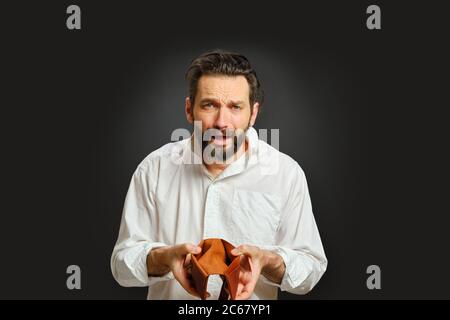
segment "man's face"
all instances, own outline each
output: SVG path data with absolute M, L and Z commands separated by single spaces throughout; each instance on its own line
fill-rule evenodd
M 202 75 L 198 82 L 196 97 L 193 107 L 188 97 L 186 100 L 186 114 L 189 122 L 200 121 L 202 125 L 202 136 L 208 129 L 217 129 L 223 134 L 219 135 L 216 134 L 203 144 L 203 148 L 209 144 L 214 144 L 214 148 L 221 149 L 224 155 L 234 154 L 241 146 L 237 141 L 243 141 L 243 135 L 248 128 L 254 124 L 258 111 L 258 103 L 253 104 L 253 113 L 250 105 L 249 96 L 249 84 L 244 76 L 206 75 Z M 242 139 L 238 139 L 241 134 Z

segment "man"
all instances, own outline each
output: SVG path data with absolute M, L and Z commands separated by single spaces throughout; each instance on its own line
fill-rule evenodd
M 111 258 L 112 274 L 121 286 L 149 286 L 148 299 L 196 299 L 198 295 L 189 272 L 191 255 L 202 251 L 197 245 L 204 238 L 222 238 L 235 246 L 234 255 L 241 255 L 242 264 L 237 299 L 277 299 L 278 288 L 296 294 L 305 294 L 313 288 L 326 270 L 327 262 L 313 214 L 305 175 L 297 162 L 259 139 L 253 126 L 262 103 L 262 92 L 259 81 L 247 58 L 239 54 L 214 50 L 192 61 L 186 74 L 189 90 L 185 103 L 185 112 L 188 121 L 194 125 L 194 134 L 190 138 L 165 145 L 145 158 L 134 173 L 125 202 L 118 239 Z M 222 283 L 219 277 L 210 277 L 208 292 L 211 298 L 217 299 Z

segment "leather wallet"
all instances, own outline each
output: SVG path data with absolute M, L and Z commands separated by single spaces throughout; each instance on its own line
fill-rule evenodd
M 223 239 L 213 238 L 201 240 L 199 245 L 202 249 L 201 253 L 192 255 L 192 266 L 191 273 L 195 287 L 199 293 L 202 300 L 207 299 L 207 287 L 209 275 L 220 275 L 223 281 L 222 289 L 219 296 L 219 300 L 235 300 L 238 288 L 240 267 L 240 256 L 232 256 L 231 251 L 235 247 Z

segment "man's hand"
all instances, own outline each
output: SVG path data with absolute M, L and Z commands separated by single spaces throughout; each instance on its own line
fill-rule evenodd
M 171 271 L 176 279 L 187 292 L 199 298 L 199 295 L 193 284 L 190 272 L 190 264 L 191 254 L 197 254 L 201 252 L 201 248 L 191 243 L 177 245 L 152 249 L 147 257 L 147 267 L 149 276 L 161 276 Z
M 243 255 L 241 258 L 241 269 L 239 277 L 238 291 L 236 296 L 236 300 L 242 300 L 249 299 L 255 288 L 260 275 L 262 274 L 271 281 L 272 281 L 280 284 L 285 271 L 285 265 L 283 259 L 278 255 L 269 251 L 261 249 L 255 246 L 247 245 L 241 245 L 234 249 L 233 249 L 231 253 L 236 256 Z

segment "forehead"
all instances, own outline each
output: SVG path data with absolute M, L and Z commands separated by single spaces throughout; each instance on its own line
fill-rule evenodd
M 219 75 L 202 75 L 198 81 L 197 92 L 197 97 L 201 98 L 206 97 L 221 99 L 249 99 L 249 85 L 246 78 L 242 75 L 235 76 Z

